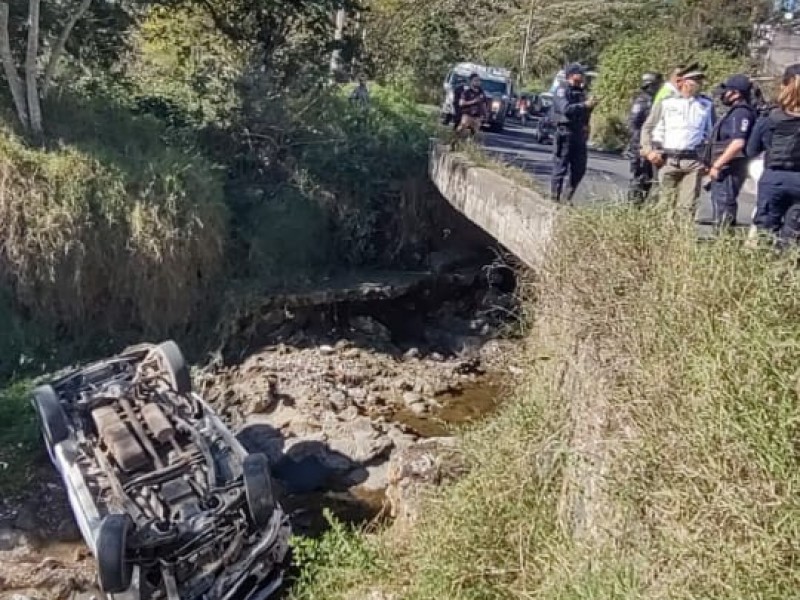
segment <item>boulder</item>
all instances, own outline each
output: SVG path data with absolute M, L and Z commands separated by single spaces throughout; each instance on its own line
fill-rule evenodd
M 386 495 L 390 515 L 398 523 L 412 523 L 418 519 L 421 500 L 433 489 L 443 483 L 461 477 L 466 471 L 466 465 L 455 438 L 449 437 L 423 439 L 397 452 L 391 457 L 388 468 L 388 484 Z

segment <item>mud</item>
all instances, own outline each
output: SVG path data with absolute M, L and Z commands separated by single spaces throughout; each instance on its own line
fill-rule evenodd
M 323 294 L 325 303 L 264 304 L 257 310 L 237 315 L 234 335 L 221 340 L 219 351 L 193 373 L 195 386 L 228 423 L 249 450 L 266 453 L 271 462 L 281 502 L 291 515 L 296 534 L 315 535 L 324 529 L 323 508 L 348 522 L 367 523 L 385 518 L 385 493 L 390 458 L 427 438 L 451 435 L 455 429 L 486 416 L 500 404 L 507 387 L 520 371 L 513 323 L 516 313 L 513 276 L 501 269 L 470 268 L 410 285 L 400 293 L 379 298 L 353 294 L 334 304 Z M 38 476 L 26 492 L 16 497 L 0 499 L 0 600 L 88 598 L 94 594 L 94 562 L 81 542 L 63 491 L 52 468 L 44 462 Z

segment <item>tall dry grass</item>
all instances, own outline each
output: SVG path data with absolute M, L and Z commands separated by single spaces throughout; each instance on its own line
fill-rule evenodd
M 435 495 L 413 531 L 352 538 L 345 544 L 326 540 L 321 547 L 357 548 L 345 557 L 325 556 L 307 568 L 296 598 L 367 598 L 376 589 L 404 599 L 585 599 L 640 598 L 654 599 L 795 598 L 800 588 L 800 487 L 798 383 L 800 356 L 800 279 L 795 258 L 748 252 L 734 239 L 699 245 L 691 228 L 672 224 L 658 211 L 608 208 L 566 215 L 547 272 L 541 274 L 537 330 L 531 338 L 529 378 L 499 416 L 463 437 L 472 470 L 463 480 Z
M 64 331 L 101 330 L 107 333 L 130 328 L 153 333 L 186 324 L 221 270 L 227 225 L 220 179 L 207 163 L 158 143 L 147 163 L 126 164 L 123 156 L 97 155 L 68 143 L 49 150 L 29 148 L 9 131 L 0 133 L 0 282 L 11 290 L 14 301 L 36 320 L 59 324 Z

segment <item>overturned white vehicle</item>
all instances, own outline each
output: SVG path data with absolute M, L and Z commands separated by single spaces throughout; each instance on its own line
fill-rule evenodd
M 290 533 L 287 517 L 273 497 L 268 462 L 263 454 L 249 454 L 208 406 L 191 388 L 189 369 L 177 345 L 170 341 L 157 345 L 145 344 L 131 348 L 115 357 L 93 363 L 34 390 L 33 401 L 51 459 L 62 476 L 80 531 L 97 560 L 99 584 L 103 591 L 119 600 L 263 600 L 281 587 Z

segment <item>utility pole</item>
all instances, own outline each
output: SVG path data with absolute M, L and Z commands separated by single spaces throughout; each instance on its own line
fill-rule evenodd
M 530 4 L 524 39 L 521 61 L 520 76 L 520 86 L 526 75 L 527 63 L 527 59 L 529 51 L 533 16 L 535 4 L 535 0 L 530 0 Z

